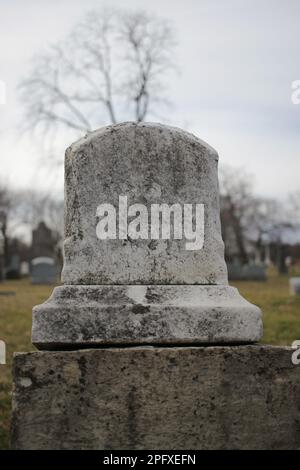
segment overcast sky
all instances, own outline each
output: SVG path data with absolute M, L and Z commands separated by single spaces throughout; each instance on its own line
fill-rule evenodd
M 176 59 L 180 72 L 174 76 L 169 88 L 169 96 L 173 102 L 173 108 L 161 111 L 164 122 L 181 127 L 194 133 L 219 151 L 220 162 L 243 167 L 254 176 L 256 191 L 262 195 L 281 196 L 300 189 L 300 105 L 291 104 L 291 82 L 300 78 L 300 0 L 150 0 L 111 0 L 107 2 L 96 0 L 0 0 L 0 25 L 1 31 L 0 54 L 0 79 L 7 84 L 7 104 L 0 106 L 0 178 L 15 187 L 62 187 L 62 172 L 48 174 L 49 168 L 41 168 L 41 150 L 39 142 L 31 140 L 30 136 L 21 136 L 19 128 L 22 107 L 17 98 L 16 87 L 26 74 L 30 58 L 48 45 L 63 39 L 73 26 L 88 10 L 106 5 L 134 8 L 142 8 L 168 19 L 174 26 L 178 43 Z

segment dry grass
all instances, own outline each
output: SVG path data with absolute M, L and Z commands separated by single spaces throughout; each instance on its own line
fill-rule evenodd
M 238 288 L 240 292 L 246 299 L 260 307 L 263 311 L 264 333 L 262 342 L 266 344 L 281 345 L 290 345 L 296 339 L 300 339 L 300 296 L 291 296 L 289 292 L 288 277 L 279 276 L 270 272 L 267 282 L 244 282 L 242 281 L 231 283 Z
M 0 293 L 4 291 L 16 294 L 7 296 L 0 295 L 0 339 L 5 341 L 7 349 L 7 366 L 0 365 L 0 449 L 8 448 L 9 444 L 9 430 L 11 399 L 11 368 L 13 351 L 28 351 L 36 349 L 31 345 L 31 311 L 33 306 L 44 301 L 49 295 L 52 290 L 52 286 L 34 286 L 30 284 L 28 280 L 20 281 L 8 281 L 0 284 Z

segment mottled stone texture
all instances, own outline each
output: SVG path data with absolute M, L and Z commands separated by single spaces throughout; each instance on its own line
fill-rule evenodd
M 262 334 L 261 310 L 240 297 L 237 289 L 229 286 L 170 285 L 162 286 L 69 286 L 55 287 L 50 298 L 40 306 L 34 307 L 33 318 L 32 341 L 40 349 L 54 349 L 65 348 L 76 344 L 78 348 L 106 344 L 142 344 L 235 343 L 255 342 L 259 340 Z
M 224 260 L 220 226 L 217 166 L 218 156 L 215 150 L 193 135 L 178 129 L 158 124 L 144 123 L 125 123 L 99 129 L 74 144 L 66 151 L 65 168 L 66 211 L 65 216 L 65 260 L 62 277 L 64 284 L 227 284 L 227 272 Z M 185 240 L 99 240 L 96 236 L 97 217 L 96 212 L 97 206 L 102 203 L 109 203 L 118 206 L 120 195 L 127 196 L 128 204 L 141 203 L 150 210 L 150 203 L 205 204 L 205 240 L 203 249 L 195 251 L 186 251 Z
M 65 352 L 41 352 L 16 354 L 14 361 L 14 381 L 12 431 L 12 445 L 14 449 L 257 449 L 300 449 L 300 367 L 291 365 L 291 348 L 264 346 L 236 346 L 232 347 L 182 348 L 137 348 L 84 350 Z
M 66 152 L 65 167 L 65 256 L 63 274 L 64 287 L 55 290 L 47 302 L 34 308 L 32 340 L 39 349 L 52 349 L 73 346 L 105 344 L 232 343 L 256 342 L 262 337 L 262 322 L 259 308 L 246 302 L 228 283 L 221 236 L 217 169 L 218 155 L 210 146 L 194 136 L 182 130 L 158 124 L 142 123 L 125 123 L 96 130 L 71 146 Z M 187 251 L 185 244 L 187 239 L 177 240 L 132 239 L 100 240 L 96 237 L 97 207 L 105 202 L 118 207 L 120 195 L 128 198 L 128 205 L 140 203 L 147 207 L 149 214 L 151 204 L 204 204 L 204 244 L 202 249 Z

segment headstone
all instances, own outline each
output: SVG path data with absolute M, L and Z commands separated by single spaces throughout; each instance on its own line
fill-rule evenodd
M 255 263 L 244 265 L 238 262 L 234 262 L 230 263 L 227 263 L 228 275 L 229 280 L 255 281 L 266 281 L 267 278 L 266 273 L 266 266 L 263 264 L 255 264 Z
M 21 262 L 19 253 L 11 253 L 9 259 L 9 263 L 5 271 L 5 277 L 8 279 L 19 279 L 21 275 L 20 270 Z
M 22 277 L 25 277 L 29 275 L 30 273 L 30 265 L 28 261 L 22 261 L 21 264 L 20 269 L 20 273 Z
M 300 277 L 291 277 L 289 280 L 290 291 L 291 295 L 300 295 Z
M 278 242 L 277 247 L 277 266 L 279 274 L 283 274 L 284 275 L 288 274 L 288 267 L 286 263 L 286 258 L 287 246 L 284 244 L 280 242 Z
M 47 225 L 43 221 L 38 224 L 37 228 L 32 231 L 31 259 L 42 257 L 50 257 L 50 258 L 54 257 L 55 251 L 55 243 L 51 229 L 47 227 Z
M 54 284 L 57 280 L 57 274 L 58 274 L 54 259 L 47 257 L 36 257 L 31 262 L 31 280 L 32 284 Z
M 260 309 L 242 298 L 236 289 L 228 286 L 223 242 L 221 237 L 217 170 L 218 158 L 216 151 L 195 136 L 181 130 L 157 124 L 144 124 L 126 123 L 104 128 L 94 132 L 72 145 L 66 152 L 65 167 L 65 231 L 63 281 L 64 285 L 56 288 L 48 301 L 33 310 L 33 343 L 39 348 L 55 348 L 59 346 L 115 344 L 226 343 L 257 342 L 263 334 Z
M 6 363 L 6 345 L 4 341 L 0 339 L 0 365 L 5 365 Z
M 0 229 L 0 282 L 4 280 L 5 272 L 5 266 L 4 249 L 4 238 Z

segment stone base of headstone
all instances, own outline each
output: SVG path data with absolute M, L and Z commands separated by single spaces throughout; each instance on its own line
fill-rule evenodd
M 88 347 L 94 347 L 98 345 L 185 344 L 255 343 L 259 341 L 262 335 L 262 322 L 260 309 L 243 298 L 236 288 L 226 285 L 134 285 L 130 286 L 64 285 L 55 288 L 50 298 L 44 303 L 33 308 L 32 342 L 39 349 L 58 349 Z
M 200 347 L 136 347 L 89 349 L 72 351 L 20 353 L 14 357 L 14 382 L 12 428 L 12 448 L 17 449 L 257 449 L 300 449 L 300 367 L 291 363 L 292 348 L 255 345 L 244 346 Z

